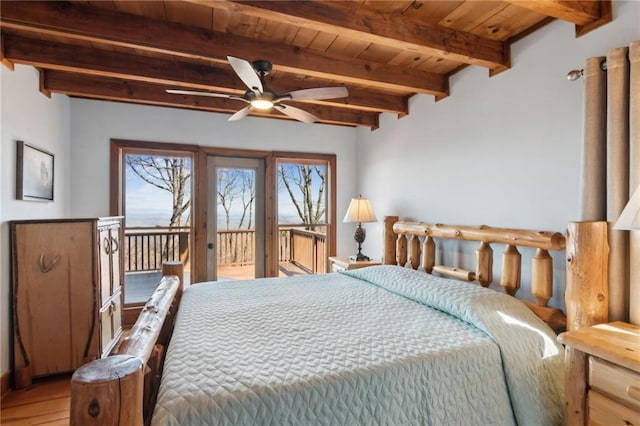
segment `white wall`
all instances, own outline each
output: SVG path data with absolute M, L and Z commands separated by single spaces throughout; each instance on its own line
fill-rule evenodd
M 587 57 L 605 55 L 607 50 L 640 38 L 640 2 L 614 2 L 614 21 L 576 40 L 573 25 L 558 20 L 512 46 L 512 69 L 490 78 L 486 69 L 469 67 L 451 78 L 451 96 L 437 103 L 430 96 L 418 95 L 411 98 L 409 115 L 399 120 L 394 116 L 386 115 L 381 119 L 380 129 L 374 132 L 358 130 L 358 189 L 370 198 L 377 215 L 398 215 L 404 219 L 454 224 L 501 226 L 565 232 L 567 222 L 578 220 L 579 173 L 582 127 L 582 80 L 570 82 L 565 77 L 569 70 L 582 67 Z M 467 268 L 474 268 L 475 247 L 455 245 L 450 245 L 452 260 Z M 366 243 L 368 252 L 382 253 L 381 224 L 368 225 L 370 236 Z M 556 254 L 554 278 L 564 287 L 564 259 Z M 562 292 L 557 292 L 552 301 L 555 306 L 563 306 Z M 529 274 L 523 268 L 523 279 Z M 497 245 L 493 251 L 504 249 Z
M 9 244 L 9 220 L 40 218 L 59 218 L 69 214 L 70 195 L 69 188 L 70 175 L 69 171 L 70 159 L 69 126 L 69 100 L 66 96 L 54 95 L 50 99 L 39 93 L 38 73 L 34 68 L 17 65 L 13 72 L 2 66 L 0 70 L 0 90 L 1 98 L 0 124 L 1 128 L 0 167 L 0 290 L 0 375 L 9 370 L 10 307 Z M 15 199 L 16 145 L 18 139 L 42 148 L 54 154 L 54 202 L 19 201 Z

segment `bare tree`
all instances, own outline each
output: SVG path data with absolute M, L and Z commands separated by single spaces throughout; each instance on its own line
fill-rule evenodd
M 150 156 L 146 155 L 126 155 L 125 159 L 132 171 L 144 181 L 153 186 L 172 193 L 172 214 L 170 220 L 169 227 L 179 227 L 183 225 L 183 215 L 190 209 L 191 203 L 191 197 L 187 197 L 187 193 L 189 182 L 191 175 L 191 170 L 185 157 Z M 190 213 L 186 219 L 187 225 L 190 221 Z
M 231 229 L 231 212 L 235 201 L 239 199 L 242 204 L 242 212 L 236 229 L 245 228 L 245 220 L 247 223 L 246 228 L 251 230 L 252 224 L 252 218 L 255 199 L 255 173 L 249 170 L 218 168 L 216 173 L 218 198 L 217 202 L 223 209 L 225 213 L 225 221 L 226 229 Z
M 324 218 L 325 210 L 324 194 L 326 185 L 326 168 L 316 165 L 286 164 L 288 165 L 281 164 L 278 168 L 278 172 L 281 181 L 288 193 L 302 223 L 311 224 L 319 223 Z M 314 195 L 313 184 L 314 175 L 318 178 L 319 182 L 317 191 Z M 297 197 L 295 189 L 299 191 L 301 195 Z
M 146 155 L 126 155 L 125 159 L 127 164 L 135 174 L 145 182 L 157 188 L 170 192 L 172 196 L 172 212 L 169 225 L 170 228 L 188 225 L 190 221 L 191 198 L 188 193 L 191 170 L 187 157 L 152 156 Z M 174 240 L 170 233 L 152 250 L 161 250 L 161 259 L 173 259 L 175 255 L 175 250 L 179 248 L 179 242 Z M 185 212 L 189 212 L 185 223 L 183 225 L 183 217 Z M 174 253 L 171 257 L 169 253 Z M 178 253 L 179 257 L 183 253 Z
M 253 225 L 253 212 L 256 194 L 255 191 L 255 172 L 246 170 L 241 173 L 242 184 L 241 197 L 243 207 L 243 211 L 241 217 L 238 227 L 239 229 L 243 227 L 245 219 L 247 220 L 247 229 L 251 229 Z

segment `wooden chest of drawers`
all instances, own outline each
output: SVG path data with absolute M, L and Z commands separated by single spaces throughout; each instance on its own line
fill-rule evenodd
M 581 329 L 561 334 L 558 339 L 566 345 L 567 354 L 565 395 L 568 425 L 640 425 L 640 327 L 620 322 L 616 322 Z
M 14 345 L 13 367 L 16 388 L 28 386 L 34 377 L 72 371 L 88 361 L 108 355 L 122 334 L 122 297 L 123 259 L 120 255 L 121 218 L 110 218 L 37 221 L 14 221 L 10 223 L 12 258 L 13 339 Z

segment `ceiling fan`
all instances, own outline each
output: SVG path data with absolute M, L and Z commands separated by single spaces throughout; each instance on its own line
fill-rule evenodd
M 172 94 L 193 95 L 224 98 L 242 101 L 249 104 L 232 115 L 228 120 L 235 121 L 242 119 L 255 109 L 265 111 L 273 108 L 290 117 L 305 123 L 311 123 L 319 121 L 318 117 L 301 109 L 280 103 L 287 100 L 321 100 L 348 97 L 348 90 L 344 86 L 324 87 L 296 90 L 282 94 L 278 94 L 265 85 L 265 77 L 272 69 L 271 62 L 264 60 L 258 60 L 251 63 L 243 59 L 227 56 L 229 63 L 235 72 L 249 89 L 241 96 L 228 94 L 169 89 L 165 92 Z

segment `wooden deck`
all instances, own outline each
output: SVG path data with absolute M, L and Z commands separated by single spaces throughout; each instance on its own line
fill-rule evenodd
M 135 272 L 135 273 L 125 273 L 126 287 L 127 286 L 125 304 L 132 303 L 143 303 L 147 301 L 155 289 L 161 278 L 161 272 Z M 239 280 L 254 279 L 254 265 L 247 265 L 245 266 L 222 266 L 218 267 L 218 281 Z M 305 275 L 308 273 L 290 262 L 281 262 L 279 266 L 279 277 Z M 189 271 L 185 271 L 185 287 L 191 284 Z

